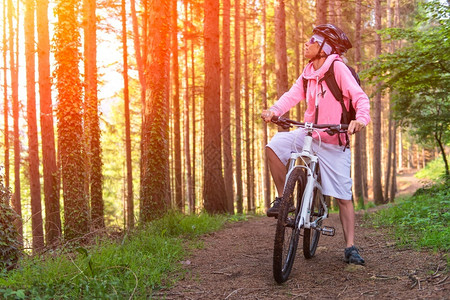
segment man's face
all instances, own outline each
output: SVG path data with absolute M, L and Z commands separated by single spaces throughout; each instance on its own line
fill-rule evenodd
M 320 45 L 318 41 L 312 36 L 305 44 L 305 52 L 304 54 L 305 58 L 311 59 L 315 57 L 317 54 L 320 48 Z

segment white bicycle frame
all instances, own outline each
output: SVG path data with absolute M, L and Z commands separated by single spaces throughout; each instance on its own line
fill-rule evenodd
M 285 187 L 289 177 L 295 168 L 304 168 L 307 173 L 307 181 L 302 198 L 301 208 L 297 218 L 298 230 L 302 227 L 307 228 L 317 228 L 317 222 L 327 218 L 328 214 L 328 209 L 324 200 L 323 197 L 320 199 L 324 208 L 324 215 L 313 222 L 310 222 L 311 206 L 314 194 L 313 193 L 315 187 L 322 192 L 322 187 L 315 176 L 315 169 L 319 160 L 312 150 L 312 143 L 313 139 L 311 135 L 307 134 L 304 139 L 304 144 L 301 152 L 294 152 L 292 153 L 289 161 L 288 172 L 286 176 Z M 309 134 L 314 130 L 312 127 L 313 123 L 305 123 L 305 129 Z M 297 164 L 297 160 L 301 160 L 304 164 Z

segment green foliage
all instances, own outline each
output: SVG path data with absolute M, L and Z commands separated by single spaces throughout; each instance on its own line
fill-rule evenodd
M 193 238 L 220 228 L 226 221 L 226 217 L 203 214 L 196 216 L 185 216 L 179 213 L 171 212 L 161 219 L 148 224 L 139 230 L 125 235 L 121 241 L 116 242 L 108 241 L 98 242 L 95 246 L 87 248 L 80 247 L 73 253 L 62 255 L 28 258 L 24 258 L 20 263 L 20 268 L 8 273 L 0 273 L 0 299 L 111 299 L 146 298 L 155 291 L 169 285 L 175 279 L 172 274 L 181 272 L 181 266 L 179 262 L 186 254 L 186 244 L 196 243 Z
M 169 211 L 164 218 L 151 222 L 151 230 L 158 234 L 176 237 L 182 236 L 192 238 L 210 232 L 215 231 L 221 227 L 222 227 L 226 220 L 225 216 L 219 215 L 212 217 L 205 212 L 195 216 L 187 217 L 176 211 Z
M 433 182 L 437 182 L 441 180 L 445 177 L 445 166 L 443 160 L 439 158 L 437 158 L 432 161 L 428 163 L 427 163 L 426 167 L 418 171 L 415 175 L 415 178 L 432 180 Z M 447 156 L 447 160 L 450 160 L 450 156 Z
M 4 186 L 2 177 L 0 177 L 0 233 L 1 231 L 0 240 L 0 271 L 14 267 L 19 257 L 20 253 L 20 243 L 18 239 L 18 234 L 15 227 L 13 223 L 19 217 L 9 205 L 7 205 L 10 199 L 10 193 L 9 189 Z
M 425 248 L 429 248 L 435 250 L 446 251 L 450 251 L 450 229 L 448 225 L 450 222 L 450 186 L 445 184 L 438 184 L 429 188 L 419 189 L 415 194 L 388 208 L 377 212 L 368 216 L 376 227 L 381 227 L 388 228 L 400 246 L 411 246 L 418 249 Z
M 370 68 L 361 75 L 367 78 L 373 78 L 382 83 L 382 89 L 390 89 L 393 103 L 393 109 L 394 117 L 405 125 L 410 125 L 413 133 L 418 137 L 417 141 L 424 143 L 434 142 L 441 147 L 450 141 L 450 47 L 450 9 L 448 5 L 436 0 L 420 4 L 414 27 L 406 29 L 392 28 L 381 31 L 387 42 L 402 41 L 404 46 L 392 53 L 386 53 L 370 62 Z

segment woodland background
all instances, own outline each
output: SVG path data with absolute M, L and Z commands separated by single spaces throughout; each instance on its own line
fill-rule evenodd
M 141 0 L 83 0 L 2 0 L 1 78 L 3 95 L 1 130 L 2 134 L 0 159 L 4 186 L 11 189 L 12 197 L 5 200 L 17 214 L 15 225 L 26 248 L 37 250 L 55 244 L 63 237 L 67 240 L 81 238 L 107 227 L 130 228 L 156 219 L 172 208 L 192 214 L 205 210 L 211 213 L 262 213 L 275 195 L 264 157 L 263 147 L 278 128 L 262 123 L 259 114 L 285 92 L 297 79 L 307 62 L 303 57 L 303 45 L 311 34 L 315 24 L 332 23 L 343 29 L 351 39 L 353 47 L 346 55 L 348 62 L 360 72 L 363 87 L 371 100 L 372 123 L 352 139 L 354 198 L 361 206 L 370 202 L 381 204 L 394 199 L 396 191 L 396 174 L 406 169 L 421 168 L 436 157 L 442 158 L 448 175 L 445 150 L 449 140 L 449 3 L 394 0 L 351 1 L 261 0 Z M 290 118 L 302 119 L 306 104 L 302 103 L 290 111 Z

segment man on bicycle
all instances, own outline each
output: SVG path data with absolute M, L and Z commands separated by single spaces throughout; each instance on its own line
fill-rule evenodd
M 281 116 L 293 107 L 301 100 L 306 100 L 307 106 L 303 121 L 319 124 L 340 124 L 344 112 L 340 102 L 333 95 L 324 79 L 324 75 L 330 67 L 334 67 L 334 74 L 337 85 L 342 93 L 345 106 L 348 112 L 351 101 L 356 113 L 356 119 L 350 121 L 348 129 L 350 135 L 363 129 L 370 121 L 370 104 L 368 98 L 349 69 L 343 61 L 341 56 L 352 46 L 348 38 L 342 30 L 330 24 L 324 24 L 314 28 L 313 35 L 305 45 L 305 55 L 310 61 L 296 82 L 272 107 L 262 112 L 261 116 L 266 122 L 270 122 L 273 116 Z M 323 131 L 312 136 L 317 140 L 321 139 L 321 150 L 317 153 L 321 162 L 321 173 L 323 194 L 334 197 L 339 205 L 339 214 L 344 233 L 344 237 L 346 244 L 344 255 L 346 262 L 363 265 L 364 261 L 354 244 L 355 228 L 355 215 L 352 201 L 352 181 L 350 177 L 351 157 L 350 149 L 346 150 L 338 134 L 331 136 Z M 269 166 L 278 194 L 267 212 L 268 217 L 277 217 L 283 193 L 286 174 L 286 166 L 293 148 L 302 149 L 304 135 L 297 130 L 289 132 L 278 132 L 266 146 L 266 153 Z

